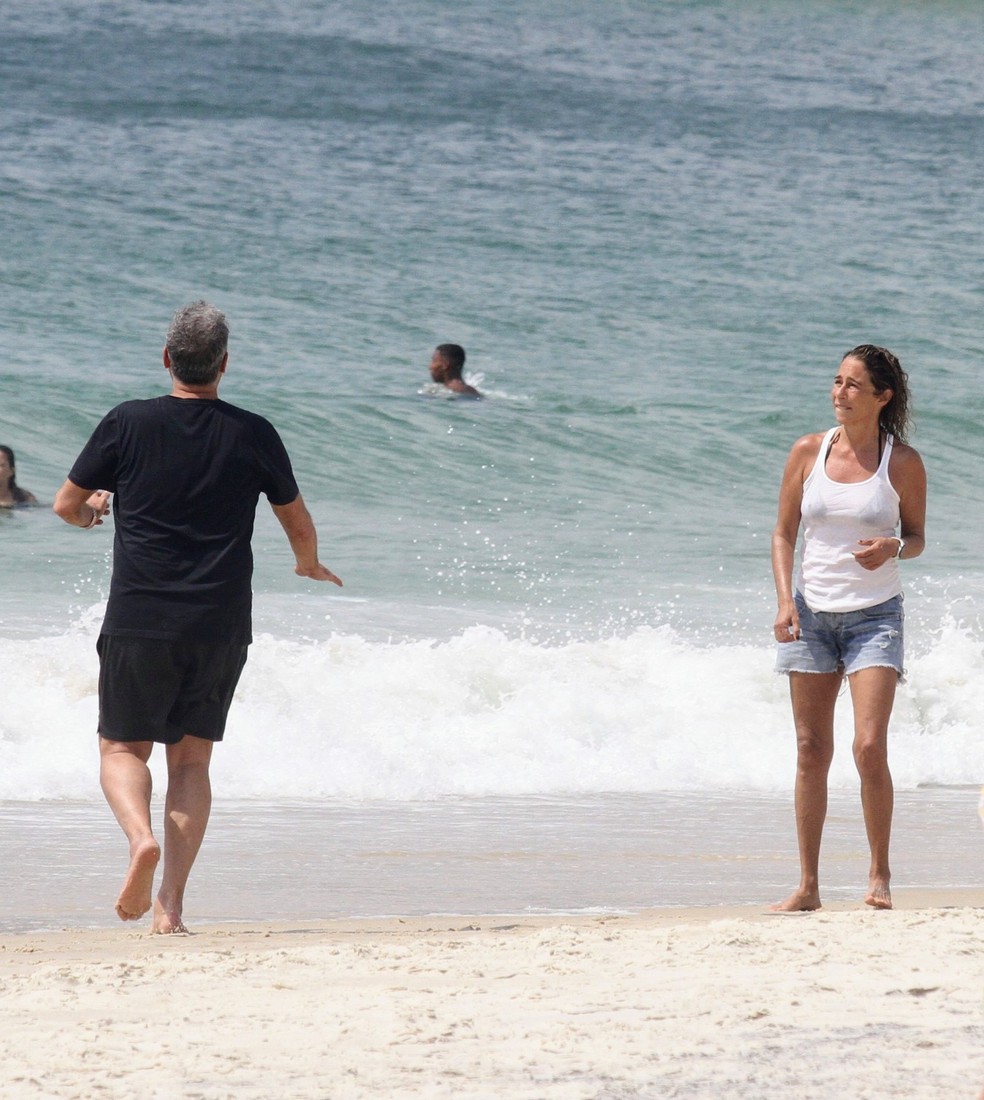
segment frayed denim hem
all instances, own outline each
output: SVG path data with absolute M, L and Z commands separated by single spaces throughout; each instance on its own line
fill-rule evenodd
M 843 676 L 848 677 L 869 668 L 889 668 L 896 672 L 899 684 L 907 683 L 907 669 L 899 670 L 894 664 L 873 662 L 854 669 L 848 674 L 842 669 L 834 670 L 835 674 L 838 670 Z M 774 668 L 774 675 L 787 677 L 792 673 L 801 673 L 807 675 L 828 675 L 832 674 L 816 669 L 796 669 Z

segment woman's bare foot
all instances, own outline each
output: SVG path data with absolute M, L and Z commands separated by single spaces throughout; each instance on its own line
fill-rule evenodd
M 872 877 L 869 883 L 869 890 L 864 903 L 875 908 L 888 910 L 893 908 L 888 880 Z
M 771 912 L 789 913 L 814 911 L 821 908 L 819 893 L 814 891 L 797 890 L 785 900 L 769 907 Z
M 189 934 L 189 930 L 184 924 L 180 912 L 170 910 L 164 907 L 158 898 L 154 903 L 154 914 L 152 932 L 156 934 Z
M 159 845 L 153 837 L 148 836 L 131 846 L 131 858 L 126 878 L 114 908 L 122 921 L 138 920 L 151 908 L 151 898 L 154 874 L 161 855 Z

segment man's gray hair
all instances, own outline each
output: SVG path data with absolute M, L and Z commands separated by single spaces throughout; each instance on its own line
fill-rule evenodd
M 229 329 L 224 314 L 202 299 L 179 309 L 173 316 L 167 332 L 166 343 L 172 372 L 179 381 L 191 385 L 208 385 L 218 378 L 223 359 L 227 352 Z

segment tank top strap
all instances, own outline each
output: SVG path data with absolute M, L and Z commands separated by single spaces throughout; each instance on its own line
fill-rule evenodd
M 827 454 L 831 446 L 834 435 L 839 431 L 839 426 L 835 426 L 826 432 L 822 441 L 813 467 L 810 473 L 807 477 L 806 481 L 812 480 L 819 470 L 821 470 L 825 465 Z
M 894 445 L 894 436 L 889 433 L 886 437 L 881 459 L 877 472 L 877 476 L 888 479 L 888 469 L 891 456 Z

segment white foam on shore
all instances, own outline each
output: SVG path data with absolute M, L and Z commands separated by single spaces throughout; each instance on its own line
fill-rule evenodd
M 771 647 L 692 644 L 667 628 L 635 630 L 624 637 L 547 646 L 477 626 L 444 641 L 374 642 L 350 634 L 304 643 L 270 635 L 257 635 L 231 715 L 225 748 L 216 756 L 216 773 L 225 797 L 403 799 L 575 792 L 687 790 L 788 790 L 795 760 L 786 682 L 774 673 Z M 62 634 L 29 640 L 0 639 L 0 657 L 11 685 L 0 720 L 0 799 L 98 798 L 94 775 L 97 674 L 95 617 Z M 984 660 L 979 639 L 965 628 L 944 621 L 923 653 L 910 660 L 908 680 L 899 690 L 891 734 L 892 770 L 899 788 L 980 783 L 984 774 L 984 745 L 977 730 L 984 701 Z M 850 752 L 851 708 L 846 695 L 838 709 L 838 748 L 831 776 L 832 787 L 849 787 L 857 783 Z

